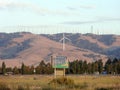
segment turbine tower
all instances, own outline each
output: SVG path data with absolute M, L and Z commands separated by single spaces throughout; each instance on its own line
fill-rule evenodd
M 65 40 L 67 40 L 72 41 L 66 37 L 65 38 L 65 34 L 63 32 L 63 37 L 60 41 L 60 42 L 63 41 L 62 45 L 63 43 L 63 51 L 65 51 Z
M 93 26 L 91 26 L 91 34 L 93 34 Z

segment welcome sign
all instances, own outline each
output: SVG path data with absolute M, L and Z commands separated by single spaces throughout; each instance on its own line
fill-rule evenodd
M 53 67 L 54 68 L 68 68 L 69 64 L 68 66 L 68 61 L 66 56 L 57 56 L 54 58 Z

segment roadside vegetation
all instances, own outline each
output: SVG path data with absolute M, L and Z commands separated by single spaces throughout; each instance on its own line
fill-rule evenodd
M 120 76 L 104 75 L 106 76 L 96 76 L 80 75 L 71 75 L 64 77 L 60 77 L 56 78 L 55 79 L 53 75 L 13 75 L 15 76 L 11 75 L 13 76 L 0 76 L 0 90 L 120 90 Z
M 106 63 L 104 65 L 102 61 L 103 60 L 96 60 L 96 61 L 91 63 L 87 63 L 87 61 L 79 60 L 75 60 L 71 62 L 69 62 L 69 67 L 70 68 L 66 69 L 66 74 L 96 74 L 94 73 L 101 74 L 120 74 L 120 59 L 115 58 L 113 59 L 108 59 Z M 21 74 L 24 75 L 41 74 L 48 74 L 46 75 L 53 74 L 54 72 L 54 71 L 51 64 L 50 63 L 46 63 L 43 61 L 41 61 L 38 66 L 34 67 L 35 66 L 27 66 L 23 63 L 22 62 L 21 67 L 17 68 L 19 67 L 10 68 L 12 67 L 7 67 L 5 63 L 6 62 L 3 62 L 0 68 L 0 73 L 4 75 L 9 72 L 11 75 L 11 73 L 15 75 Z
M 5 66 L 7 65 L 3 62 L 0 68 L 0 74 L 1 72 L 0 79 L 0 90 L 120 90 L 120 60 L 115 58 L 116 59 L 108 59 L 104 66 L 102 60 L 99 60 L 92 63 L 88 63 L 85 61 L 80 60 L 76 60 L 72 62 L 69 63 L 69 69 L 66 70 L 66 77 L 60 77 L 54 78 L 53 71 L 53 69 L 50 63 L 46 63 L 43 61 L 41 61 L 37 67 L 31 66 L 27 66 L 23 63 L 22 63 L 20 68 L 16 67 L 12 68 L 8 67 Z

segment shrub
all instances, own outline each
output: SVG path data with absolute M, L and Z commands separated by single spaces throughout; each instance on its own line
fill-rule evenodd
M 60 78 L 56 78 L 49 82 L 51 83 L 48 84 L 60 85 L 61 87 L 61 85 L 68 86 L 70 87 L 75 85 L 74 80 L 70 79 L 71 78 L 62 77 Z

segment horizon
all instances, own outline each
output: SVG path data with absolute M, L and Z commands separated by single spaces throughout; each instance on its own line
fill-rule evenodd
M 89 30 L 83 30 L 83 27 L 77 26 L 72 26 L 58 25 L 45 25 L 31 26 L 22 26 L 18 25 L 20 26 L 14 26 L 0 27 L 0 33 L 10 33 L 25 32 L 29 32 L 33 34 L 52 34 L 67 33 L 74 33 L 72 34 L 76 33 L 85 34 L 90 34 L 103 35 L 107 35 L 105 34 L 112 35 L 120 35 L 120 33 L 114 33 L 116 32 L 120 32 L 120 31 L 116 31 L 111 33 L 112 32 L 106 32 L 103 30 L 97 30 L 96 27 L 91 26 L 90 25 Z
M 119 36 L 119 34 L 107 34 L 103 33 L 105 34 L 101 34 L 89 33 L 82 33 L 76 32 L 78 33 L 74 32 L 75 33 L 69 32 L 64 32 L 52 33 L 35 33 L 27 31 L 20 31 L 16 32 L 0 32 L 0 35 L 2 33 L 9 34 L 22 33 L 28 33 L 38 35 L 50 35 L 61 34 L 65 33 L 63 34 L 80 34 L 84 35 L 88 34 L 93 35 L 115 35 Z

